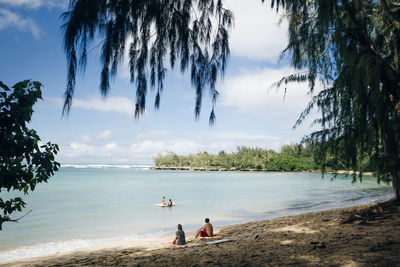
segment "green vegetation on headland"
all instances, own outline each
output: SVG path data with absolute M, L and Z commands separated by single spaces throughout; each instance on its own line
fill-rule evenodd
M 317 147 L 314 143 L 310 142 L 304 145 L 298 144 L 285 145 L 281 147 L 280 152 L 270 149 L 238 147 L 237 152 L 229 153 L 222 151 L 217 154 L 210 154 L 206 152 L 202 152 L 185 156 L 169 152 L 165 155 L 160 154 L 154 158 L 155 165 L 154 169 L 171 169 L 194 170 L 231 170 L 254 171 L 318 171 L 323 169 L 323 164 L 315 158 L 317 151 Z M 369 171 L 368 165 L 370 160 L 366 159 L 360 163 L 360 169 L 364 171 Z M 333 166 L 337 166 L 337 162 L 330 164 L 329 159 L 327 159 L 325 170 L 330 171 L 334 170 Z M 340 170 L 350 170 L 345 164 L 342 164 Z

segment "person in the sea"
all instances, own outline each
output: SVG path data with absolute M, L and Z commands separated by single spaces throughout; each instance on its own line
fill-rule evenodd
M 177 229 L 175 238 L 172 243 L 174 245 L 185 245 L 186 243 L 185 238 L 185 234 L 182 228 L 182 226 L 183 225 L 179 224 L 177 226 L 178 231 Z
M 200 235 L 202 237 L 210 237 L 214 236 L 213 231 L 213 227 L 211 223 L 209 218 L 206 218 L 205 221 L 205 225 L 196 232 L 195 238 L 196 238 Z
M 163 196 L 162 201 L 162 205 L 165 206 L 166 205 L 165 196 Z
M 167 206 L 173 206 L 173 203 L 171 199 L 169 199 L 169 203 L 168 201 Z

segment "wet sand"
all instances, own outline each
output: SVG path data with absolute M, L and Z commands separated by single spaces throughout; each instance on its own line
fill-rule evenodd
M 10 263 L 4 266 L 204 266 L 208 265 L 237 266 L 286 266 L 290 265 L 311 266 L 400 266 L 400 207 L 392 202 L 384 202 L 365 205 L 348 208 L 309 213 L 304 214 L 229 226 L 219 229 L 218 233 L 224 233 L 231 242 L 186 248 L 167 248 L 167 239 L 151 248 L 146 243 L 144 247 L 129 247 L 129 243 L 119 248 L 105 249 L 54 256 Z M 193 233 L 187 233 L 187 239 L 193 239 Z

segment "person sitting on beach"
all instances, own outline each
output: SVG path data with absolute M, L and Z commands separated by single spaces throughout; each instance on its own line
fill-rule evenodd
M 182 228 L 182 226 L 183 225 L 179 224 L 177 226 L 178 231 L 176 232 L 176 236 L 172 243 L 172 245 L 185 245 L 186 243 L 185 238 L 185 234 Z
M 207 218 L 205 220 L 205 225 L 196 232 L 195 238 L 196 238 L 200 235 L 202 237 L 210 237 L 214 236 L 213 231 L 213 227 L 211 223 L 209 222 L 210 220 L 211 219 Z
M 162 205 L 165 206 L 166 204 L 165 200 L 165 196 L 163 196 L 162 201 Z
M 169 201 L 167 205 L 168 206 L 173 206 L 173 203 L 171 199 L 169 199 Z

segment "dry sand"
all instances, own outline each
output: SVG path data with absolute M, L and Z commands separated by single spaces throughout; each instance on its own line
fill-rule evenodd
M 291 265 L 310 266 L 400 266 L 400 207 L 395 205 L 391 202 L 372 204 L 349 208 L 309 213 L 270 220 L 266 220 L 225 227 L 218 231 L 227 235 L 233 242 L 187 248 L 162 248 L 152 249 L 135 247 L 83 252 L 19 262 L 9 264 L 5 266 L 153 266 L 203 266 L 207 265 L 238 266 L 287 266 Z

